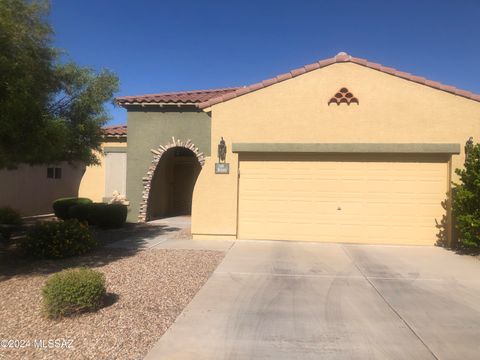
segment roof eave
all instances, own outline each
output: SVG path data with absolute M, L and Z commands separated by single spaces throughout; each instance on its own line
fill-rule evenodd
M 116 104 L 121 107 L 126 108 L 131 106 L 152 107 L 150 106 L 165 107 L 191 107 L 193 106 L 198 107 L 198 103 L 191 102 L 187 103 L 174 103 L 168 102 L 170 103 L 160 102 L 147 102 L 149 103 L 143 102 L 120 102 L 116 101 Z

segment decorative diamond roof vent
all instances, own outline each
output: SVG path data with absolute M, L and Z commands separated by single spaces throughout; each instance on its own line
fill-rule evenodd
M 329 105 L 333 103 L 339 105 L 345 102 L 348 106 L 352 103 L 356 103 L 358 106 L 359 102 L 358 100 L 347 88 L 343 87 L 329 100 L 328 105 Z

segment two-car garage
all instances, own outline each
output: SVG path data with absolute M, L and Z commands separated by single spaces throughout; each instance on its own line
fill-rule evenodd
M 432 144 L 420 148 L 427 151 L 423 153 L 406 152 L 398 153 L 331 153 L 239 152 L 238 217 L 238 239 L 306 240 L 310 241 L 431 245 L 436 243 L 442 232 L 442 223 L 446 214 L 443 202 L 448 198 L 450 178 L 448 169 L 450 156 L 446 150 L 460 148 L 454 145 L 440 146 Z M 410 145 L 409 150 L 416 151 Z
M 253 239 L 411 245 L 433 245 L 439 243 L 453 247 L 458 239 L 452 205 L 452 182 L 460 182 L 456 170 L 464 167 L 467 145 L 480 139 L 480 96 L 342 53 L 333 58 L 311 64 L 200 103 L 198 107 L 211 116 L 211 156 L 207 158 L 195 186 L 192 211 L 192 235 L 194 239 Z

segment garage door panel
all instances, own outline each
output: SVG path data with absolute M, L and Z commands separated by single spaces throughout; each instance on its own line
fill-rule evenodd
M 263 206 L 259 203 L 256 209 L 242 212 L 243 218 L 242 223 L 251 222 L 261 222 L 266 220 L 271 221 L 288 223 L 289 222 L 296 222 L 303 221 L 308 218 L 308 222 L 315 222 L 320 223 L 325 221 L 325 219 L 330 219 L 327 221 L 339 221 L 337 211 L 331 207 L 324 206 L 317 212 L 315 212 L 301 208 L 293 212 L 286 216 L 285 211 L 279 206 Z
M 239 213 L 238 238 L 276 239 L 376 243 L 435 244 L 437 231 L 435 220 L 439 222 L 445 212 L 441 205 L 447 193 L 447 164 L 444 159 L 410 157 L 405 161 L 398 157 L 381 157 L 380 161 L 374 161 L 375 157 L 346 157 L 296 156 L 285 154 L 288 160 L 282 161 L 277 154 L 274 161 L 262 155 L 250 155 L 248 160 L 240 158 Z
M 419 229 L 416 227 L 386 226 L 366 226 L 360 231 L 355 231 L 359 228 L 349 228 L 348 226 L 344 226 L 340 229 L 339 236 L 343 242 L 358 243 L 383 244 L 423 245 L 430 245 L 431 239 L 431 233 L 430 229 Z M 415 231 L 416 236 L 414 237 L 404 235 Z
M 330 191 L 336 191 L 339 179 L 323 179 L 307 178 L 309 179 L 292 177 L 278 178 L 271 178 L 271 179 L 260 177 L 249 177 L 244 180 L 251 180 L 249 181 L 245 181 L 245 191 L 260 191 L 264 190 L 271 191 L 284 191 L 285 183 L 287 181 L 291 183 L 290 191 L 310 189 L 316 189 L 323 192 Z
M 439 205 L 433 204 L 431 203 L 436 199 L 431 199 L 423 203 L 413 198 L 403 199 L 400 201 L 374 201 L 366 203 L 365 202 L 343 201 L 338 202 L 341 212 L 343 216 L 350 214 L 357 216 L 362 213 L 364 218 L 373 215 L 381 215 L 386 213 L 385 209 L 388 209 L 388 216 L 405 214 L 413 217 L 426 216 L 433 216 L 438 214 Z
M 255 232 L 256 235 L 251 239 L 264 239 L 268 240 L 271 239 L 288 240 L 312 240 L 312 234 L 316 234 L 313 239 L 319 241 L 331 241 L 331 238 L 337 236 L 338 227 L 336 223 L 330 223 L 326 222 L 322 223 L 288 222 L 252 222 L 254 221 L 244 223 L 244 231 L 247 233 Z M 294 238 L 286 238 L 285 235 L 289 233 L 294 226 L 297 230 Z M 263 226 L 265 231 L 260 232 L 256 232 L 257 226 Z M 317 234 L 317 229 L 320 225 L 323 229 L 321 233 Z

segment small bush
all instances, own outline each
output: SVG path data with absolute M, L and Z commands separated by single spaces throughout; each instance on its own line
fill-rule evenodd
M 0 237 L 8 241 L 10 238 L 14 230 L 22 225 L 22 219 L 19 213 L 9 207 L 0 207 Z
M 82 204 L 88 204 L 92 203 L 92 200 L 85 198 L 72 197 L 70 198 L 61 198 L 54 201 L 53 205 L 53 209 L 55 214 L 57 218 L 64 220 L 69 219 L 69 208 L 75 205 Z
M 64 270 L 49 277 L 42 289 L 44 311 L 48 317 L 55 318 L 77 314 L 90 311 L 95 311 L 102 307 L 106 293 L 105 284 L 105 278 L 103 274 L 97 271 L 85 268 L 73 269 Z
M 71 206 L 68 211 L 69 213 L 69 218 L 78 220 L 82 222 L 88 221 L 89 224 L 108 228 L 122 227 L 125 224 L 128 210 L 127 205 L 117 204 L 95 203 L 89 203 L 87 204 L 79 204 Z
M 127 205 L 117 204 L 94 203 L 89 206 L 89 211 L 88 220 L 89 224 L 95 225 L 101 227 L 121 227 L 125 224 L 128 210 Z
M 21 248 L 27 255 L 39 258 L 61 258 L 79 255 L 89 252 L 97 246 L 97 241 L 91 234 L 87 225 L 80 223 L 76 218 L 64 221 L 54 221 L 37 223 L 34 227 L 30 229 L 25 239 L 20 244 Z
M 81 222 L 87 222 L 91 204 L 79 204 L 69 207 L 68 212 L 68 217 L 71 219 L 76 219 L 80 221 Z
M 9 207 L 0 207 L 0 224 L 17 226 L 21 226 L 22 222 L 22 219 L 19 213 Z

